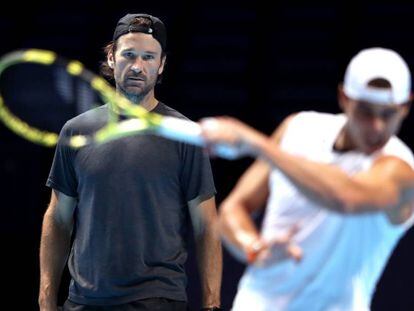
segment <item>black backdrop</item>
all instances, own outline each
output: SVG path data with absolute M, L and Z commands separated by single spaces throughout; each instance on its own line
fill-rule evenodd
M 44 48 L 53 50 L 66 57 L 80 60 L 97 73 L 99 63 L 103 58 L 102 47 L 110 40 L 114 26 L 119 17 L 129 12 L 145 12 L 161 17 L 168 27 L 168 60 L 164 82 L 157 90 L 157 97 L 196 121 L 203 116 L 232 114 L 266 133 L 270 133 L 284 117 L 299 110 L 339 111 L 336 101 L 336 89 L 349 58 L 362 48 L 374 46 L 390 47 L 400 52 L 414 69 L 414 48 L 412 44 L 411 21 L 414 11 L 414 4 L 361 2 L 353 5 L 344 3 L 295 5 L 286 3 L 263 4 L 258 1 L 246 5 L 238 1 L 195 1 L 188 3 L 178 1 L 152 2 L 128 4 L 92 0 L 74 1 L 62 3 L 36 2 L 36 7 L 28 9 L 24 3 L 16 3 L 0 12 L 1 41 L 0 54 L 20 48 Z M 0 125 L 0 166 L 2 214 L 0 223 L 1 249 L 2 303 L 10 303 L 20 310 L 37 310 L 38 254 L 41 220 L 51 193 L 44 185 L 53 155 L 53 150 L 36 146 L 14 135 Z M 410 231 L 398 246 L 379 284 L 373 303 L 373 310 L 414 310 L 414 302 L 412 298 L 414 272 L 410 264 L 414 257 L 414 236 Z M 247 159 L 231 162 L 213 159 L 213 168 L 218 191 L 217 200 L 222 201 L 251 160 Z M 239 277 L 244 268 L 225 253 L 222 298 L 224 307 L 230 307 Z M 414 149 L 414 141 L 412 123 L 414 116 L 410 116 L 403 127 L 400 136 Z M 198 286 L 191 286 L 189 290 L 191 307 L 197 308 L 200 294 Z M 188 265 L 190 283 L 194 285 L 198 278 L 194 259 L 191 255 Z M 65 298 L 67 282 L 66 278 L 60 299 Z

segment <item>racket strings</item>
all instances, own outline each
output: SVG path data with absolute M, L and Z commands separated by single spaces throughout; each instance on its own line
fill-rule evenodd
M 17 117 L 13 114 L 11 112 L 5 104 L 3 99 L 0 95 L 0 118 L 6 126 L 16 133 L 30 141 L 36 143 L 49 147 L 53 147 L 57 143 L 58 139 L 58 134 L 46 131 L 43 131 L 31 126 L 27 123 Z

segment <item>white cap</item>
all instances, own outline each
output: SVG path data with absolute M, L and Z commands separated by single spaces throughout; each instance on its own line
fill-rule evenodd
M 352 99 L 366 101 L 371 103 L 384 104 L 402 104 L 408 101 L 410 97 L 411 85 L 411 76 L 408 66 L 401 56 L 392 50 L 381 48 L 370 48 L 363 50 L 353 57 L 346 70 L 344 81 L 344 91 L 346 95 Z M 375 79 L 384 79 L 391 84 L 391 88 L 386 89 L 369 86 L 368 83 Z

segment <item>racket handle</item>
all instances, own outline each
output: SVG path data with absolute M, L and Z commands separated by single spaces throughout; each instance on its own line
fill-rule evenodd
M 202 135 L 201 127 L 198 123 L 188 120 L 171 117 L 164 117 L 161 124 L 157 128 L 155 132 L 157 135 L 174 140 L 184 142 L 189 144 L 196 145 L 204 148 L 207 144 L 205 140 Z M 244 152 L 235 147 L 230 146 L 226 144 L 216 144 L 213 148 L 214 154 L 220 157 L 231 160 L 239 158 Z
M 164 117 L 162 120 L 160 125 L 155 130 L 157 135 L 167 138 L 199 146 L 204 146 L 205 142 L 202 136 L 201 127 L 197 123 L 188 120 L 171 117 Z

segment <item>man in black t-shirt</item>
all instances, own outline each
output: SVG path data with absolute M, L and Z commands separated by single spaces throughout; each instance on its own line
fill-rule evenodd
M 203 225 L 194 226 L 202 282 L 203 296 L 202 306 L 208 310 L 214 310 L 220 306 L 221 260 L 221 245 L 213 230 L 216 214 L 214 198 L 215 190 L 209 160 L 199 148 L 149 135 L 125 137 L 102 145 L 92 145 L 76 150 L 62 143 L 68 137 L 79 134 L 92 134 L 107 122 L 110 106 L 104 105 L 69 120 L 62 129 L 47 185 L 53 189 L 51 201 L 44 218 L 40 254 L 41 280 L 39 298 L 40 311 L 57 310 L 57 295 L 62 272 L 67 258 L 72 279 L 70 285 L 68 298 L 63 310 L 187 310 L 186 281 L 184 266 L 187 256 L 185 239 L 189 218 L 198 225 L 202 219 Z M 136 104 L 156 113 L 175 117 L 184 118 L 180 113 L 155 99 L 154 88 L 164 69 L 165 59 L 166 32 L 164 25 L 158 18 L 144 14 L 129 14 L 120 19 L 115 30 L 113 40 L 107 47 L 107 60 L 102 71 L 114 77 L 117 90 Z

